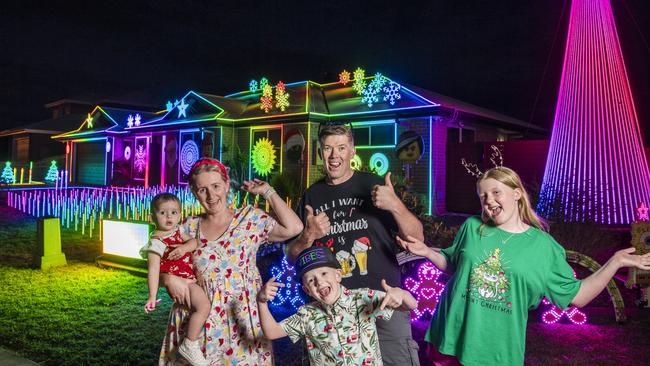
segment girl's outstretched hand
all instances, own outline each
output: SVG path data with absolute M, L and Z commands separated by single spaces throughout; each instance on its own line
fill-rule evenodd
M 643 255 L 639 255 L 631 254 L 635 252 L 636 248 L 631 247 L 621 250 L 617 251 L 614 255 L 621 267 L 635 267 L 644 270 L 650 270 L 650 252 Z
M 405 241 L 398 236 L 396 238 L 398 243 L 401 247 L 407 251 L 416 255 L 427 257 L 431 250 L 425 243 L 409 235 L 408 235 Z

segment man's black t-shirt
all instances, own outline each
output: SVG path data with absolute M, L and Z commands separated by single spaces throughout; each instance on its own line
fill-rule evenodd
M 305 205 L 312 206 L 315 215 L 324 211 L 330 219 L 331 227 L 329 235 L 315 240 L 313 244 L 329 247 L 341 266 L 343 276 L 342 284 L 349 288 L 368 288 L 382 290 L 381 280 L 385 279 L 390 286 L 401 286 L 401 272 L 395 256 L 399 249 L 395 241 L 398 230 L 397 224 L 389 212 L 377 208 L 373 205 L 371 194 L 373 186 L 385 184 L 382 178 L 371 173 L 361 172 L 354 172 L 352 177 L 343 183 L 336 185 L 328 185 L 324 179 L 312 184 L 304 193 L 298 209 L 298 214 L 304 223 L 306 218 Z M 411 336 L 409 312 L 396 312 L 390 321 L 377 321 L 379 335 L 381 339 L 391 339 Z

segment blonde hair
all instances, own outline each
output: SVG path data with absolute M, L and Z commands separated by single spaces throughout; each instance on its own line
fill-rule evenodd
M 547 232 L 549 227 L 547 222 L 542 218 L 533 210 L 529 196 L 518 174 L 513 170 L 506 167 L 500 166 L 488 170 L 477 180 L 477 185 L 483 181 L 491 178 L 496 180 L 513 189 L 519 189 L 521 192 L 521 196 L 517 203 L 519 216 L 523 222 L 540 230 Z M 481 216 L 483 222 L 485 223 L 489 222 L 489 218 L 483 209 Z

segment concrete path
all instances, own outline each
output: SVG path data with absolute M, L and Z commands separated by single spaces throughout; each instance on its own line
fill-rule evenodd
M 35 366 L 39 365 L 39 364 L 27 359 L 23 358 L 19 356 L 14 352 L 1 347 L 0 348 L 0 365 L 5 366 Z

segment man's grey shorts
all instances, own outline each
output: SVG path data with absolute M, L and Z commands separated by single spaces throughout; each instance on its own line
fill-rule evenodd
M 404 338 L 392 340 L 380 341 L 380 348 L 384 366 L 420 366 L 418 352 L 419 348 L 417 342 L 410 338 Z

